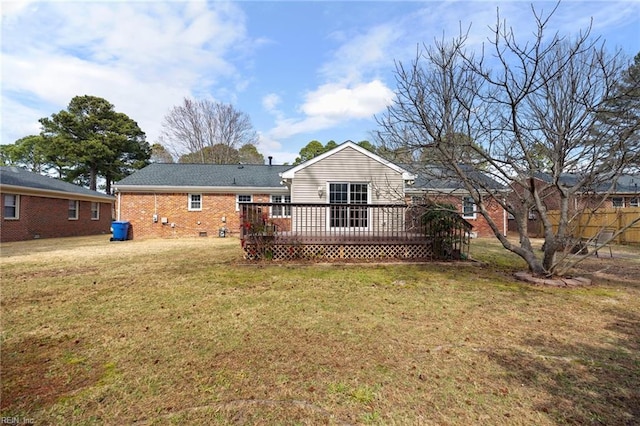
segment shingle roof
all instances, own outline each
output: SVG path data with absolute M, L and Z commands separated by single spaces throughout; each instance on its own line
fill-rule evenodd
M 0 166 L 0 185 L 15 186 L 15 187 L 30 188 L 45 191 L 52 191 L 85 196 L 106 198 L 113 199 L 111 196 L 76 185 L 57 179 L 35 173 L 16 167 L 4 166 Z
M 640 174 L 623 174 L 618 177 L 614 185 L 612 187 L 612 177 L 607 174 L 601 174 L 593 177 L 593 181 L 587 190 L 603 193 L 608 192 L 612 194 L 637 194 L 640 189 Z M 560 183 L 566 186 L 572 186 L 577 184 L 582 177 L 580 174 L 565 173 L 560 176 Z M 546 182 L 551 182 L 551 178 L 548 174 L 540 173 L 535 176 Z
M 114 186 L 117 188 L 121 186 L 151 186 L 190 187 L 244 187 L 267 188 L 281 188 L 279 173 L 291 168 L 293 166 L 271 165 L 237 165 L 188 164 L 170 163 L 154 163 L 117 182 Z
M 440 167 L 434 166 L 416 165 L 418 166 L 404 166 L 407 170 L 411 170 L 416 176 L 414 184 L 407 190 L 426 190 L 445 191 L 466 190 L 461 180 L 453 172 Z M 471 180 L 481 185 L 483 189 L 501 191 L 507 188 L 486 174 L 465 166 L 460 167 L 467 168 L 466 172 Z

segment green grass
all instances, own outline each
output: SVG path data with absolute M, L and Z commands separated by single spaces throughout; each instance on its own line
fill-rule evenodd
M 472 255 L 483 263 L 383 264 L 250 263 L 243 260 L 237 239 L 198 239 L 109 242 L 102 236 L 2 244 L 2 320 L 2 416 L 30 418 L 38 424 L 182 424 L 186 423 L 247 424 L 631 424 L 640 418 L 640 284 L 610 276 L 594 287 L 570 290 L 529 286 L 513 280 L 511 271 L 525 267 L 490 241 L 473 240 Z M 593 260 L 593 268 L 621 269 L 607 260 Z

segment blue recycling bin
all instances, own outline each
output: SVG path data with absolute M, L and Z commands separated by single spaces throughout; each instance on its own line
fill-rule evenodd
M 112 228 L 112 236 L 111 241 L 124 241 L 128 239 L 128 234 L 130 223 L 127 221 L 114 221 L 111 226 Z

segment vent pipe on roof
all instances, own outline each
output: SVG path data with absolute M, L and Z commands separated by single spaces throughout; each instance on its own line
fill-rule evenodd
M 269 166 L 272 166 L 272 161 L 273 157 L 272 156 L 268 156 Z

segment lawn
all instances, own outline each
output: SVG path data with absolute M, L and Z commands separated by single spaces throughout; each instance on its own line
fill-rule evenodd
M 8 243 L 1 246 L 2 289 L 1 298 L 1 416 L 38 424 L 378 424 L 382 425 L 557 424 L 631 425 L 640 423 L 640 249 L 614 247 L 615 258 L 591 258 L 576 271 L 593 277 L 595 285 L 576 289 L 536 287 L 513 280 L 512 273 L 525 265 L 489 240 L 473 240 L 471 255 L 480 262 L 418 264 L 380 263 L 252 263 L 244 261 L 237 238 L 212 238 L 110 242 L 104 236 Z

